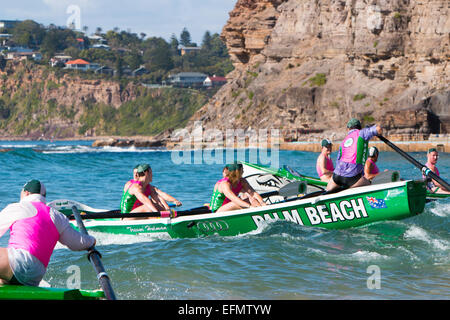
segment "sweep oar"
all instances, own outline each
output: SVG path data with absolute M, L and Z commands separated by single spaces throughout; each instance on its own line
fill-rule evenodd
M 95 248 L 95 246 L 93 246 L 88 249 L 88 259 L 93 266 L 96 272 L 99 283 L 105 294 L 105 297 L 109 300 L 116 300 L 116 297 L 110 281 L 109 277 L 106 272 L 101 261 L 101 256 L 99 252 Z M 78 227 L 81 233 L 87 235 L 88 233 L 84 225 L 79 212 L 77 208 L 73 205 L 72 210 L 74 215 L 77 222 Z
M 450 184 L 448 183 L 437 175 L 427 167 L 419 162 L 402 150 L 395 145 L 387 139 L 381 135 L 378 135 L 378 138 L 381 140 L 410 162 L 420 170 L 425 176 L 433 179 L 440 183 L 443 186 L 448 190 L 450 190 Z

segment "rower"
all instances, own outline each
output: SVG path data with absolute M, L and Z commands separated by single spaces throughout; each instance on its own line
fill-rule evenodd
M 332 144 L 330 140 L 326 139 L 324 139 L 321 143 L 322 149 L 320 154 L 317 159 L 316 164 L 316 169 L 319 176 L 322 181 L 329 182 L 332 176 L 334 170 L 334 166 L 332 161 L 330 157 L 332 150 Z
M 368 142 L 372 137 L 382 133 L 382 129 L 379 125 L 375 125 L 363 129 L 362 130 L 360 120 L 353 118 L 347 122 L 348 133 L 340 145 L 336 166 L 332 177 L 327 186 L 327 191 L 332 191 L 339 188 L 350 188 L 364 186 L 370 184 L 370 181 L 364 177 L 364 166 L 368 151 Z
M 165 210 L 170 210 L 170 208 L 166 201 L 173 202 L 179 207 L 183 204 L 178 200 L 154 186 L 153 187 L 150 183 L 153 177 L 151 168 L 149 164 L 140 164 L 135 167 L 133 172 L 134 178 L 126 183 L 124 187 L 120 207 L 122 213 L 137 212 L 155 212 Z
M 439 156 L 438 152 L 436 148 L 430 148 L 427 153 L 427 163 L 424 165 L 427 167 L 432 171 L 438 176 L 440 176 L 440 174 L 438 169 L 436 165 L 438 160 Z M 430 192 L 435 193 L 446 194 L 450 194 L 450 190 L 445 189 L 443 186 L 433 179 L 429 179 L 427 183 L 427 188 Z
M 210 203 L 211 212 L 220 212 L 252 207 L 257 207 L 266 205 L 261 197 L 249 184 L 246 179 L 242 177 L 243 171 L 243 167 L 241 163 L 236 162 L 231 164 L 227 164 L 223 171 L 223 175 L 226 175 L 216 183 L 214 188 Z M 241 193 L 244 193 L 245 200 L 237 196 Z
M 37 180 L 30 180 L 24 186 L 20 195 L 20 202 L 10 204 L 0 212 L 0 237 L 9 229 L 10 233 L 8 248 L 0 248 L 0 283 L 20 285 L 38 286 L 45 274 L 55 246 L 58 241 L 73 251 L 85 250 L 95 245 L 96 241 L 94 237 L 82 234 L 72 228 L 67 217 L 58 211 L 46 205 L 46 189 L 43 183 Z
M 364 169 L 364 175 L 368 180 L 372 181 L 372 179 L 380 173 L 380 172 L 376 164 L 379 154 L 379 150 L 374 146 L 373 146 L 369 148 L 369 149 L 367 161 L 366 161 Z

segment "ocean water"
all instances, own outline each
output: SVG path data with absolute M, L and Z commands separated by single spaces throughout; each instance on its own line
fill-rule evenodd
M 164 237 L 133 236 L 92 233 L 97 239 L 97 248 L 119 299 L 159 300 L 198 299 L 208 300 L 257 299 L 450 299 L 450 223 L 450 200 L 429 202 L 423 214 L 399 221 L 387 221 L 355 229 L 339 230 L 326 230 L 277 221 L 251 233 L 232 237 L 215 236 L 195 239 L 171 239 Z M 17 203 L 23 183 L 33 178 L 39 179 L 47 185 L 47 201 L 58 199 L 73 199 L 96 208 L 117 209 L 124 183 L 131 178 L 133 168 L 137 163 L 149 162 L 153 170 L 153 184 L 182 201 L 182 209 L 200 206 L 209 200 L 214 183 L 221 178 L 222 164 L 178 164 L 170 151 L 132 148 L 93 148 L 90 141 L 0 141 L 0 148 L 8 148 L 12 150 L 0 153 L 0 210 L 13 201 Z M 73 252 L 58 244 L 54 252 L 44 279 L 54 287 L 66 287 L 74 284 L 74 267 L 77 271 L 82 289 L 97 289 L 98 285 L 95 273 L 84 252 Z M 314 176 L 316 153 L 281 150 L 277 156 L 280 165 L 286 164 L 305 174 Z M 382 152 L 377 165 L 382 169 L 399 170 L 402 178 L 421 178 L 420 171 L 395 152 Z M 442 177 L 450 181 L 450 154 L 441 153 L 438 165 Z M 426 153 L 411 153 L 419 162 L 426 163 Z M 6 246 L 9 237 L 6 233 L 0 240 L 0 246 Z M 247 150 L 245 157 L 256 150 Z

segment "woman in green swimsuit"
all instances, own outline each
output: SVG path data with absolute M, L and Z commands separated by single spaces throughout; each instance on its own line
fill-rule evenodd
M 213 192 L 210 203 L 211 212 L 220 212 L 260 206 L 266 205 L 260 195 L 254 191 L 252 187 L 248 183 L 245 178 L 242 178 L 243 169 L 242 164 L 236 163 L 231 164 L 227 164 L 223 171 L 224 177 L 216 183 Z M 238 195 L 243 192 L 245 200 L 241 199 Z
M 152 180 L 152 168 L 147 164 L 140 164 L 134 168 L 133 174 L 134 178 L 125 184 L 121 201 L 120 208 L 122 213 L 135 212 L 154 212 L 164 210 L 169 210 L 169 207 L 166 201 L 173 202 L 178 206 L 182 206 L 182 203 L 173 197 L 155 187 L 150 184 Z

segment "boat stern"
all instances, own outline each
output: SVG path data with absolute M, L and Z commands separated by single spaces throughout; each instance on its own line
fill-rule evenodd
M 423 212 L 425 207 L 427 190 L 426 187 L 425 182 L 421 180 L 412 180 L 407 182 L 407 186 L 408 202 L 409 207 L 412 214 L 419 214 Z

